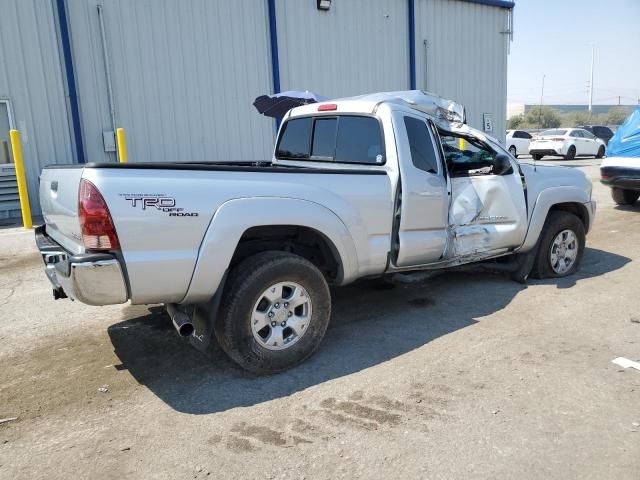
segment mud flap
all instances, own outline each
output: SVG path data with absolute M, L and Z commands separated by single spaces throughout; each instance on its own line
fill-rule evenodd
M 217 317 L 227 277 L 226 271 L 216 292 L 208 302 L 195 305 L 193 311 L 192 318 L 192 322 L 194 326 L 194 334 L 189 339 L 189 343 L 198 350 L 206 354 L 210 353 L 211 349 L 216 343 L 214 332 L 214 325 Z

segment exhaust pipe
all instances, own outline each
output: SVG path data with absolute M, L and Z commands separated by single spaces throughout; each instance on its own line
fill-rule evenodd
M 179 335 L 183 337 L 188 337 L 194 334 L 195 329 L 193 324 L 189 316 L 185 313 L 179 310 L 176 304 L 172 303 L 165 305 L 168 313 L 172 321 L 174 327 Z

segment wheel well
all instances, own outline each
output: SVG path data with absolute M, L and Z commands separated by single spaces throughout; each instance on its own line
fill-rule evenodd
M 548 212 L 555 211 L 565 211 L 571 213 L 575 215 L 580 219 L 584 226 L 586 231 L 588 231 L 590 226 L 589 223 L 589 217 L 588 212 L 586 208 L 583 204 L 575 202 L 569 202 L 565 203 L 561 203 L 553 205 Z
M 316 266 L 330 283 L 342 276 L 342 266 L 338 252 L 332 242 L 320 232 L 312 228 L 290 225 L 267 225 L 252 227 L 245 231 L 239 241 L 231 261 L 230 266 L 232 267 L 248 257 L 259 252 L 271 250 L 291 252 L 306 259 Z

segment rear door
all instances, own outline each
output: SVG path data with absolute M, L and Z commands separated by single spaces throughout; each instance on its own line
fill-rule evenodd
M 445 169 L 436 151 L 437 140 L 432 125 L 421 116 L 398 111 L 393 113 L 393 121 L 400 164 L 401 184 L 400 201 L 398 207 L 400 211 L 400 223 L 396 227 L 398 244 L 394 250 L 394 265 L 401 267 L 426 264 L 435 262 L 444 258 L 447 241 L 447 221 L 449 197 Z
M 457 257 L 474 256 L 473 260 L 489 256 L 495 252 L 520 246 L 524 240 L 527 229 L 527 212 L 523 185 L 516 162 L 510 158 L 512 169 L 501 176 L 493 172 L 495 157 L 500 153 L 510 157 L 507 153 L 475 137 L 448 132 L 439 132 L 451 183 L 451 203 L 449 211 L 449 223 L 452 233 L 451 246 L 447 257 Z
M 569 137 L 571 137 L 572 142 L 575 147 L 576 151 L 576 155 L 586 155 L 588 147 L 585 145 L 585 141 L 580 130 L 574 130 L 570 132 Z

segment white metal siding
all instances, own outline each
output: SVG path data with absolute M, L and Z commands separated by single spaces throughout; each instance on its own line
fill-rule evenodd
M 47 164 L 72 163 L 73 157 L 62 69 L 62 60 L 59 53 L 53 2 L 36 0 L 23 0 L 17 1 L 1 0 L 0 5 L 0 97 L 10 98 L 15 125 L 21 132 L 29 195 L 33 214 L 40 214 L 38 202 L 38 178 L 41 168 Z
M 138 162 L 229 160 L 256 160 L 270 158 L 274 134 L 274 121 L 258 114 L 252 105 L 254 98 L 271 91 L 271 78 L 267 10 L 265 1 L 220 1 L 192 0 L 185 2 L 170 0 L 116 0 L 102 3 L 114 94 L 117 126 L 126 130 L 129 161 Z M 115 160 L 115 154 L 104 154 L 102 132 L 112 130 L 96 0 L 69 1 L 69 18 L 88 161 Z
M 281 83 L 282 90 L 308 90 L 333 98 L 356 95 L 378 91 L 405 90 L 409 88 L 408 8 L 407 0 L 340 0 L 332 2 L 330 11 L 318 11 L 314 0 L 277 0 L 276 5 Z
M 482 113 L 492 113 L 494 126 L 491 135 L 501 140 L 505 139 L 506 119 L 506 98 L 508 35 L 504 33 L 507 29 L 508 9 L 454 0 L 416 0 L 416 56 L 417 88 L 430 90 L 444 97 L 453 99 L 465 105 L 469 125 L 482 130 Z M 424 40 L 428 40 L 428 79 L 425 78 L 425 61 Z

